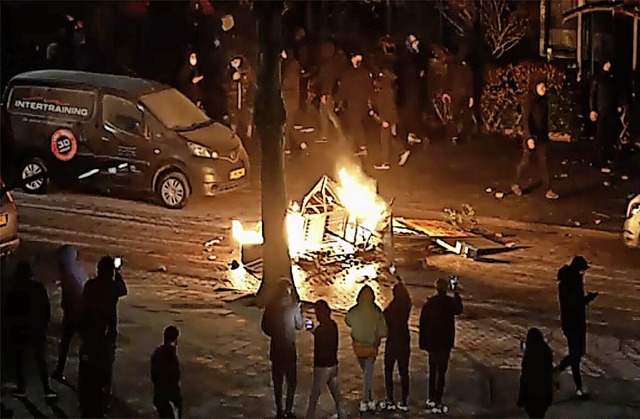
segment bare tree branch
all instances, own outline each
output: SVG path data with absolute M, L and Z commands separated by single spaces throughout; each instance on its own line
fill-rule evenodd
M 529 20 L 519 12 L 513 3 L 507 0 L 481 0 L 480 4 L 481 22 L 483 28 L 485 41 L 488 45 L 494 58 L 499 58 L 512 48 L 516 46 L 527 33 Z

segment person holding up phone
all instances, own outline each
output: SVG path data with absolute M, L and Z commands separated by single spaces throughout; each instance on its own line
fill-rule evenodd
M 576 387 L 576 395 L 581 398 L 588 395 L 587 389 L 583 385 L 580 370 L 581 358 L 586 354 L 586 307 L 598 296 L 597 292 L 584 293 L 584 274 L 590 268 L 587 260 L 582 256 L 576 256 L 569 265 L 563 266 L 558 273 L 558 286 L 560 310 L 562 329 L 568 344 L 568 354 L 556 368 L 560 372 L 571 366 L 574 383 Z
M 127 295 L 128 291 L 115 259 L 110 256 L 103 256 L 97 264 L 97 276 L 86 282 L 83 291 L 82 296 L 81 355 L 79 373 L 78 394 L 80 401 L 83 417 L 103 417 L 109 402 L 111 389 L 113 362 L 114 362 L 117 336 L 117 305 L 120 298 Z
M 331 317 L 331 309 L 326 301 L 320 300 L 315 303 L 315 313 L 319 325 L 314 329 L 313 322 L 309 320 L 306 328 L 314 334 L 314 360 L 313 381 L 306 417 L 309 418 L 314 418 L 319 397 L 324 387 L 328 387 L 334 402 L 338 418 L 343 418 L 340 400 L 341 398 L 338 377 L 338 348 L 339 336 L 336 322 Z
M 427 409 L 434 414 L 448 413 L 448 408 L 442 401 L 444 390 L 446 373 L 455 339 L 455 317 L 463 312 L 463 306 L 456 280 L 453 298 L 446 293 L 452 288 L 452 282 L 445 278 L 439 278 L 435 283 L 437 294 L 428 298 L 422 309 L 419 324 L 419 348 L 429 353 L 429 393 L 426 405 Z

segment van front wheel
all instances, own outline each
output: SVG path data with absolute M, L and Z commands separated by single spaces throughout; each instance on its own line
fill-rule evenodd
M 186 177 L 181 172 L 171 172 L 163 176 L 158 184 L 157 190 L 161 201 L 165 207 L 172 209 L 182 209 L 186 204 L 190 194 L 189 185 Z
M 35 157 L 22 162 L 20 174 L 21 182 L 21 186 L 26 192 L 34 194 L 41 194 L 45 193 L 48 185 L 48 179 L 47 167 L 42 159 Z M 29 181 L 30 177 L 34 180 Z

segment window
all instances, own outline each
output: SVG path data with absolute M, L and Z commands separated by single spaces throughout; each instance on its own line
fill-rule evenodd
M 103 100 L 103 106 L 102 113 L 104 123 L 112 126 L 122 131 L 137 135 L 143 134 L 143 113 L 134 103 L 122 98 L 110 95 L 104 95 Z

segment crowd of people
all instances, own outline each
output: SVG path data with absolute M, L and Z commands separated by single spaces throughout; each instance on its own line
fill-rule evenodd
M 121 272 L 122 258 L 105 256 L 98 261 L 96 276 L 90 279 L 80 264 L 76 247 L 65 245 L 58 249 L 58 275 L 61 292 L 62 325 L 58 362 L 50 378 L 66 384 L 65 367 L 71 340 L 76 333 L 80 336 L 77 394 L 82 417 L 105 417 L 110 402 L 114 360 L 116 352 L 119 299 L 127 295 L 127 288 Z M 379 411 L 409 412 L 411 340 L 409 321 L 413 303 L 407 288 L 399 276 L 393 290 L 393 299 L 384 310 L 377 304 L 374 290 L 368 285 L 363 286 L 357 296 L 357 302 L 344 316 L 345 325 L 350 329 L 352 350 L 362 371 L 362 393 L 359 408 L 360 413 Z M 298 378 L 297 332 L 304 329 L 313 335 L 314 347 L 312 385 L 305 417 L 315 417 L 319 398 L 325 386 L 329 389 L 338 417 L 344 417 L 345 410 L 339 386 L 339 330 L 328 303 L 322 299 L 314 303 L 315 321 L 303 317 L 302 304 L 294 291 L 291 280 L 283 278 L 277 285 L 263 311 L 261 328 L 270 341 L 271 372 L 277 417 L 296 417 L 293 411 Z M 586 308 L 599 294 L 584 291 L 584 275 L 590 266 L 584 257 L 576 256 L 570 264 L 562 267 L 558 273 L 558 290 L 562 330 L 568 342 L 568 354 L 554 368 L 552 352 L 539 328 L 531 328 L 521 346 L 523 354 L 518 403 L 533 418 L 543 417 L 552 403 L 557 384 L 557 374 L 571 366 L 577 396 L 583 398 L 589 394 L 581 379 L 580 364 L 586 350 Z M 6 322 L 2 331 L 8 331 L 15 361 L 15 397 L 27 397 L 24 368 L 27 355 L 31 355 L 36 362 L 45 398 L 55 400 L 57 396 L 50 384 L 47 363 L 47 336 L 51 315 L 49 295 L 45 286 L 37 280 L 29 262 L 20 261 L 16 266 L 5 309 Z M 436 293 L 425 301 L 419 316 L 418 348 L 428 353 L 429 374 L 425 393 L 427 411 L 433 414 L 447 413 L 449 409 L 443 400 L 447 370 L 455 343 L 456 317 L 464 313 L 458 278 L 438 278 L 435 284 Z M 153 387 L 153 404 L 161 418 L 180 418 L 183 411 L 177 343 L 181 332 L 174 326 L 167 326 L 163 333 L 163 342 L 152 354 L 150 360 L 150 376 Z M 386 393 L 384 401 L 377 403 L 374 396 L 374 370 L 384 340 L 384 382 Z M 400 376 L 401 392 L 398 400 L 394 391 L 394 372 L 396 365 Z

